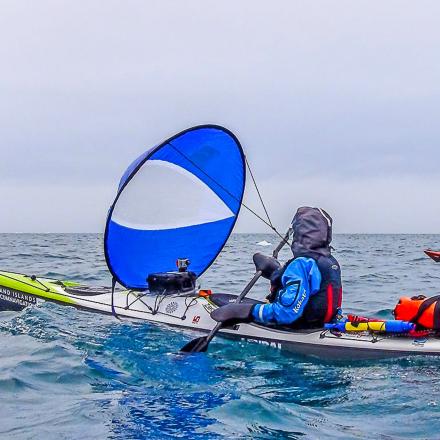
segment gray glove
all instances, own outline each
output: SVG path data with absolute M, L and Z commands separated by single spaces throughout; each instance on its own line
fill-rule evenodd
M 257 271 L 261 271 L 263 278 L 270 279 L 274 271 L 279 269 L 282 265 L 273 257 L 267 256 L 260 253 L 256 253 L 253 257 L 253 261 L 255 265 Z
M 220 322 L 227 326 L 231 326 L 235 324 L 242 323 L 248 323 L 253 321 L 252 311 L 255 304 L 243 303 L 231 303 L 214 310 L 211 314 L 211 316 L 215 321 Z

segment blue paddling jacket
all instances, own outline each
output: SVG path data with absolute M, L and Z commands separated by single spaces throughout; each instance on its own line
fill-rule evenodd
M 287 325 L 292 323 L 302 316 L 311 296 L 315 295 L 320 289 L 322 277 L 316 262 L 311 258 L 300 257 L 291 261 L 283 271 L 281 278 L 281 287 L 278 291 L 274 302 L 269 304 L 258 304 L 254 307 L 253 314 L 255 321 L 263 323 L 275 323 Z
M 326 322 L 330 322 L 336 315 L 342 299 L 342 285 L 339 265 L 333 256 L 325 257 L 321 256 L 316 259 L 309 257 L 299 257 L 292 260 L 285 265 L 275 277 L 279 277 L 280 288 L 276 292 L 275 300 L 268 304 L 257 304 L 254 308 L 252 314 L 256 322 L 267 324 L 273 323 L 283 325 L 289 325 L 297 322 L 300 318 L 305 327 L 314 325 L 319 326 Z
M 252 314 L 255 321 L 265 324 L 274 324 L 287 325 L 298 324 L 302 327 L 319 327 L 335 318 L 342 301 L 342 290 L 341 271 L 338 262 L 331 254 L 330 244 L 332 236 L 332 218 L 323 210 L 318 208 L 302 207 L 297 212 L 292 222 L 294 233 L 294 239 L 292 245 L 292 251 L 295 257 L 272 275 L 271 280 L 275 295 L 272 302 L 268 304 L 257 304 L 253 309 Z

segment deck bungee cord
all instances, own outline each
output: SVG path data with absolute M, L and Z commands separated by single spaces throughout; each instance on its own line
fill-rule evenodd
M 147 293 L 142 293 L 134 291 L 129 291 L 126 297 L 126 303 L 125 310 L 129 310 L 133 304 L 139 301 L 141 303 L 150 311 L 152 315 L 160 314 L 171 317 L 175 317 L 175 315 L 171 313 L 165 312 L 160 310 L 161 305 L 165 299 L 179 298 L 182 296 L 179 294 L 170 295 L 165 293 L 155 295 L 154 299 L 154 303 L 151 307 L 146 301 L 142 300 L 150 295 Z M 185 299 L 185 308 L 180 318 L 180 319 L 185 320 L 187 315 L 187 311 L 196 304 L 198 298 L 186 296 Z M 129 303 L 129 299 L 130 295 L 134 295 L 135 299 Z

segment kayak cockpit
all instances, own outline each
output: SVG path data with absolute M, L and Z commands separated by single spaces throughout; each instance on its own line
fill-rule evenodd
M 323 330 L 323 327 L 307 328 L 295 328 L 288 326 L 278 325 L 274 324 L 270 324 L 252 323 L 253 325 L 267 329 L 270 329 L 271 331 L 284 332 L 306 333 L 310 333 Z M 218 293 L 214 293 L 209 296 L 210 302 L 214 303 L 216 306 L 221 307 L 231 303 L 235 303 L 238 296 L 231 294 Z M 251 298 L 246 297 L 240 302 L 247 304 L 260 304 L 264 302 Z

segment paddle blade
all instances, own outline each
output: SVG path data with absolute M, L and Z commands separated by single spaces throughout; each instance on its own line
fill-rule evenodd
M 180 349 L 180 352 L 187 353 L 194 353 L 203 352 L 207 351 L 207 350 L 209 343 L 207 342 L 207 338 L 208 337 L 204 336 L 192 340 Z

